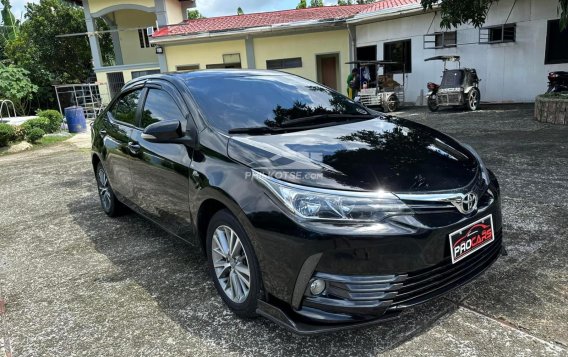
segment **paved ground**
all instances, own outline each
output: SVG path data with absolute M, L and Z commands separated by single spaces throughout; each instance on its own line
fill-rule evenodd
M 568 260 L 564 254 L 568 241 L 568 128 L 533 122 L 531 106 L 508 106 L 471 113 L 448 111 L 432 114 L 420 109 L 407 110 L 404 116 L 433 126 L 475 146 L 500 179 L 503 191 L 504 237 L 510 253 L 477 281 L 447 296 L 407 312 L 400 321 L 373 328 L 318 337 L 299 338 L 262 319 L 241 321 L 226 310 L 207 277 L 201 255 L 133 214 L 117 219 L 106 218 L 99 207 L 87 149 L 81 147 L 81 137 L 50 148 L 0 158 L 0 357 L 12 351 L 14 356 L 171 356 L 259 355 L 362 356 L 384 354 L 394 356 L 543 356 L 568 355 Z

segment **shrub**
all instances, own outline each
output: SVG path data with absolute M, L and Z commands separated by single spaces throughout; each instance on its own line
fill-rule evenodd
M 40 128 L 36 128 L 38 127 L 28 130 L 26 134 L 26 140 L 31 143 L 36 143 L 45 135 L 45 131 Z
M 51 123 L 48 118 L 40 117 L 38 118 L 30 119 L 21 125 L 23 129 L 27 132 L 28 132 L 32 129 L 37 128 L 42 129 L 45 133 L 49 133 L 51 128 Z
M 45 132 L 51 133 L 59 131 L 63 122 L 63 116 L 59 111 L 55 110 L 41 110 L 37 112 L 37 114 L 40 118 L 46 118 L 50 121 L 50 126 L 49 131 Z
M 9 141 L 13 141 L 14 139 L 15 130 L 11 125 L 4 123 L 0 123 L 0 147 L 7 146 Z
M 26 132 L 24 128 L 20 125 L 21 126 L 15 126 L 14 129 L 14 136 L 13 141 L 17 142 L 25 139 Z

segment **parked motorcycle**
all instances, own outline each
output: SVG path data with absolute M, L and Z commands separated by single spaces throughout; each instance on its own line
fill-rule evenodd
M 568 91 L 568 72 L 562 71 L 557 71 L 555 72 L 550 72 L 548 76 L 549 83 L 548 85 L 548 89 L 546 93 L 556 93 Z

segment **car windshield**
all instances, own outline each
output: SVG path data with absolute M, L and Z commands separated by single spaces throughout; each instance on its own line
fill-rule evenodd
M 242 128 L 275 128 L 286 127 L 296 119 L 318 117 L 318 124 L 337 121 L 340 116 L 360 116 L 370 115 L 369 111 L 359 104 L 336 92 L 318 84 L 297 76 L 283 75 L 245 75 L 241 76 L 229 75 L 223 78 L 201 77 L 188 79 L 186 83 L 200 108 L 210 124 L 222 131 L 228 133 L 231 129 Z

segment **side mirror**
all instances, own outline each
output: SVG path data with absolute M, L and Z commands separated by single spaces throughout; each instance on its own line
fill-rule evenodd
M 180 121 L 161 121 L 152 124 L 146 127 L 143 132 L 141 136 L 144 140 L 154 143 L 184 143 L 192 140 L 182 131 L 182 126 Z

